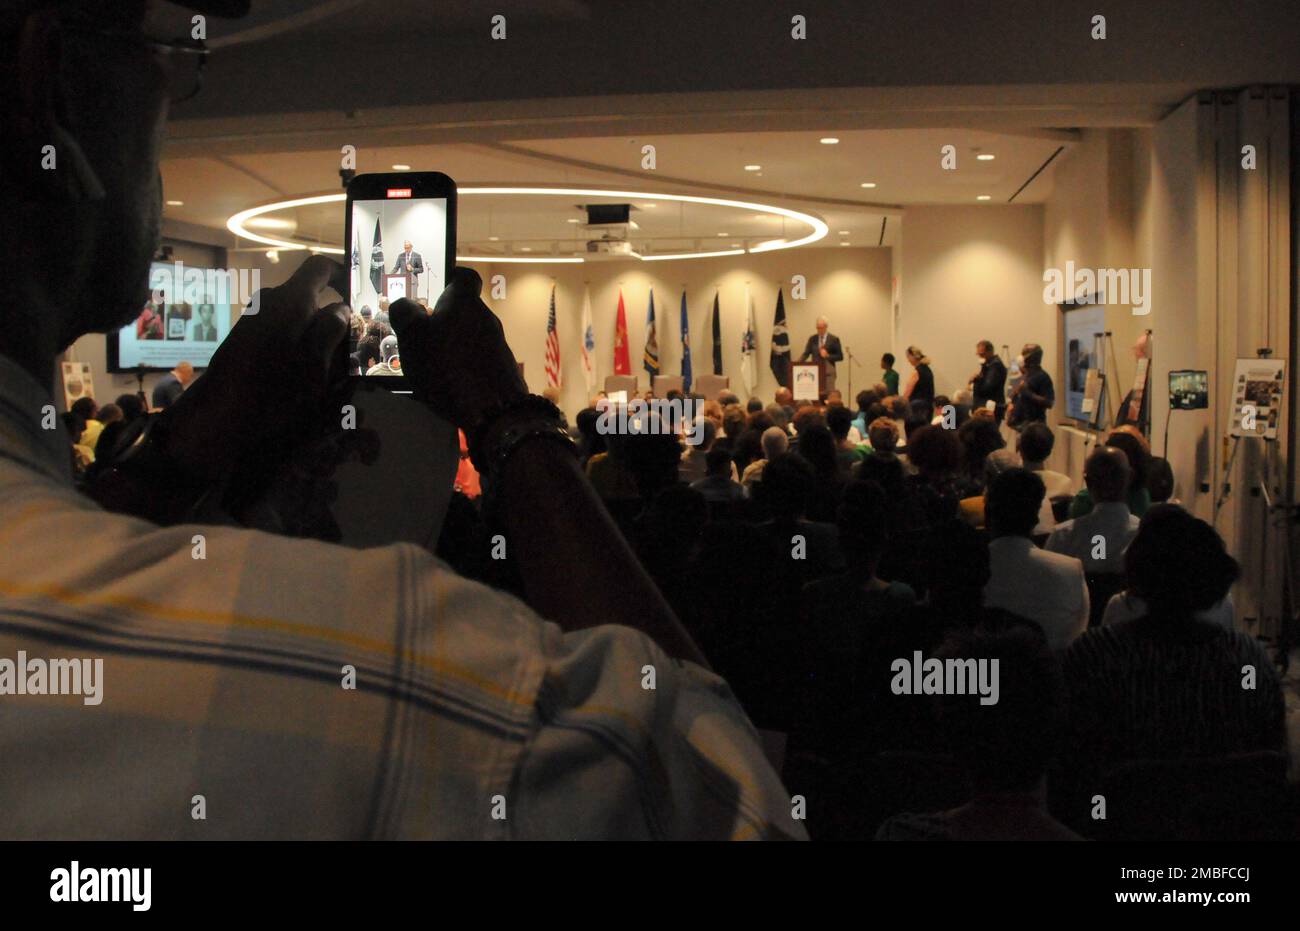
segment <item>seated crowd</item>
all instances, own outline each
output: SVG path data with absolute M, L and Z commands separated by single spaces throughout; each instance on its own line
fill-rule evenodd
M 818 837 L 1053 839 L 1203 835 L 1209 829 L 1188 814 L 1208 807 L 1200 781 L 1153 804 L 1140 776 L 1170 767 L 1218 774 L 1211 789 L 1220 796 L 1265 782 L 1254 803 L 1279 806 L 1278 820 L 1244 818 L 1213 830 L 1259 833 L 1294 830 L 1291 789 L 1286 786 L 1282 691 L 1274 667 L 1257 641 L 1234 629 L 1229 592 L 1238 568 L 1213 530 L 1172 502 L 1168 464 L 1152 458 L 1144 436 L 1122 426 L 1087 457 L 1082 488 L 1045 466 L 1053 447 L 1053 431 L 1042 422 L 1025 425 L 1011 450 L 991 412 L 944 424 L 943 408 L 915 410 L 880 387 L 859 393 L 854 413 L 833 394 L 825 405 L 796 404 L 784 389 L 767 405 L 726 392 L 716 401 L 699 401 L 698 443 L 684 442 L 685 424 L 664 424 L 661 432 L 602 434 L 596 397 L 574 427 L 590 480 L 668 600 L 767 739 L 790 792 L 808 798 L 810 835 Z M 977 696 L 901 696 L 891 692 L 892 662 L 922 656 L 1000 659 L 1001 699 L 994 707 L 980 706 Z M 439 553 L 464 574 L 509 588 L 501 569 L 458 542 Z M 462 501 L 446 540 L 486 533 Z M 1098 797 L 1109 794 L 1110 814 L 1098 816 Z
M 1258 642 L 1235 629 L 1230 590 L 1238 569 L 1214 530 L 1172 502 L 1172 471 L 1133 426 L 1116 428 L 1086 459 L 1082 487 L 1047 467 L 1055 437 L 1042 421 L 1023 425 L 1010 449 L 992 412 L 958 410 L 945 397 L 910 405 L 881 386 L 858 393 L 854 412 L 833 392 L 825 404 L 796 403 L 784 388 L 770 405 L 724 392 L 716 401 L 670 393 L 669 400 L 694 400 L 695 422 L 659 421 L 652 407 L 642 432 L 601 431 L 602 397 L 577 414 L 572 429 L 588 479 L 662 593 L 757 726 L 790 792 L 806 798 L 812 838 L 1021 839 L 1289 836 L 1296 826 L 1294 787 L 1288 784 L 1283 695 L 1278 674 Z M 477 504 L 478 477 L 465 456 L 437 551 L 461 575 L 522 595 L 512 562 L 489 559 L 491 531 Z M 976 695 L 896 695 L 893 663 L 916 656 L 999 661 L 999 701 L 984 707 Z M 148 410 L 136 394 L 99 407 L 83 398 L 65 416 L 79 471 L 92 478 L 99 460 L 132 441 Z M 390 335 L 382 314 L 353 329 L 359 366 L 380 367 Z

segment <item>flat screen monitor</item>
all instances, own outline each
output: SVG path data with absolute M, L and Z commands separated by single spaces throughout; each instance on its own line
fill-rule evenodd
M 232 282 L 229 273 L 222 270 L 189 266 L 179 262 L 153 262 L 150 267 L 150 296 L 135 320 L 107 336 L 107 370 L 117 373 L 136 371 L 141 368 L 147 371 L 171 371 L 179 362 L 187 361 L 197 369 L 205 368 L 232 325 L 232 305 L 240 289 L 237 281 Z
M 1207 409 L 1209 388 L 1208 383 L 1208 370 L 1176 370 L 1169 373 L 1169 401 L 1171 409 L 1184 410 Z

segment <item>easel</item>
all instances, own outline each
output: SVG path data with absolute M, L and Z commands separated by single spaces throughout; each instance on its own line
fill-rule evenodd
M 135 368 L 135 374 L 137 381 L 137 395 L 147 412 L 149 408 L 149 401 L 144 389 L 144 384 L 145 368 L 142 364 L 138 364 Z
M 1093 334 L 1093 354 L 1097 361 L 1096 373 L 1100 384 L 1100 390 L 1097 399 L 1096 410 L 1090 413 L 1089 426 L 1099 432 L 1114 424 L 1116 420 L 1115 412 L 1111 407 L 1114 401 L 1110 385 L 1107 355 L 1117 371 L 1118 364 L 1114 349 L 1112 331 L 1100 331 Z
M 1250 436 L 1238 433 L 1232 436 L 1232 445 L 1224 469 L 1219 495 L 1214 505 L 1212 525 L 1216 530 L 1220 514 L 1231 493 L 1231 476 L 1242 440 L 1252 440 L 1263 444 L 1262 454 L 1257 459 L 1258 472 L 1250 477 L 1249 485 L 1257 490 L 1263 500 L 1266 526 L 1274 520 L 1280 519 L 1283 571 L 1281 608 L 1282 614 L 1275 659 L 1284 674 L 1288 669 L 1291 635 L 1300 625 L 1300 585 L 1297 581 L 1295 563 L 1293 558 L 1292 525 L 1300 522 L 1300 510 L 1286 495 L 1276 498 L 1270 493 L 1271 463 L 1269 444 L 1277 441 L 1266 436 Z M 1256 354 L 1258 358 L 1266 360 L 1273 354 L 1270 348 L 1260 348 Z M 1289 606 L 1290 616 L 1284 614 Z
M 1292 540 L 1293 524 L 1300 523 L 1300 509 L 1286 497 L 1275 498 L 1270 492 L 1271 471 L 1268 444 L 1276 442 L 1263 437 L 1234 436 L 1230 453 L 1225 466 L 1220 495 L 1215 503 L 1213 525 L 1217 531 L 1218 518 L 1231 492 L 1231 474 L 1242 439 L 1257 441 L 1265 445 L 1260 457 L 1261 469 L 1250 484 L 1258 490 L 1263 501 L 1266 524 L 1276 519 L 1280 523 L 1283 572 L 1282 612 L 1290 608 L 1290 616 L 1283 614 L 1278 635 L 1276 660 L 1284 674 L 1288 670 L 1291 634 L 1300 624 L 1300 584 L 1297 579 Z

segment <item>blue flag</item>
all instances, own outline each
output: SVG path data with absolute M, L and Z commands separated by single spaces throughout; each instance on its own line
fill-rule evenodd
M 682 357 L 681 372 L 683 379 L 683 390 L 685 394 L 690 392 L 692 380 L 692 373 L 691 354 L 689 340 L 689 325 L 687 307 L 686 292 L 683 291 L 681 301 L 681 325 Z

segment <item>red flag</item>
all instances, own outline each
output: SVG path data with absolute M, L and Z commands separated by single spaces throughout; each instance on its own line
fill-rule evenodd
M 616 329 L 614 344 L 614 375 L 631 375 L 630 355 L 628 341 L 628 333 L 623 296 L 620 289 L 618 303 Z

